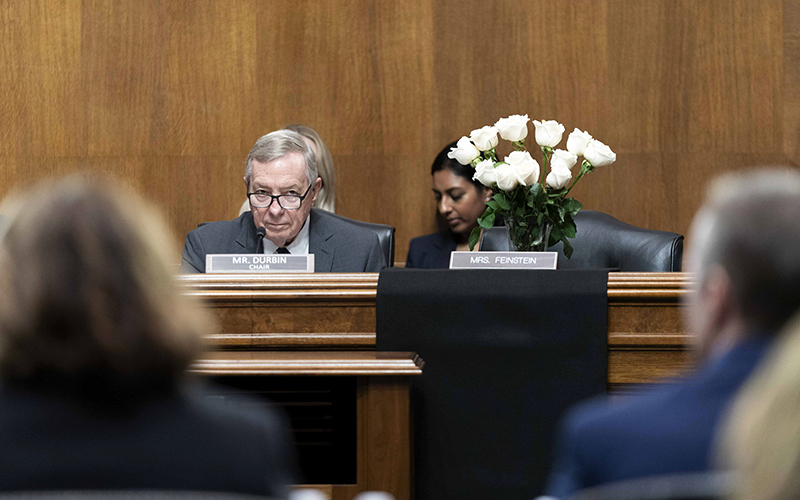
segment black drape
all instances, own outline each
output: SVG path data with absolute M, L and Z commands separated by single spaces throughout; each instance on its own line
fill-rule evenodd
M 412 377 L 415 472 L 415 499 L 420 500 L 448 499 L 531 498 L 541 493 L 550 465 L 555 429 L 560 416 L 572 403 L 605 391 L 607 378 L 607 270 L 544 271 L 522 270 L 441 270 L 387 269 L 380 274 L 377 302 L 377 350 L 416 351 L 425 361 L 422 377 Z

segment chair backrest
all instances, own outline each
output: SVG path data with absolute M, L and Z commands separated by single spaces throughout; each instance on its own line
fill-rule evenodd
M 559 252 L 558 265 L 559 269 L 592 268 L 617 268 L 624 272 L 659 272 L 682 271 L 683 236 L 676 233 L 646 229 L 627 224 L 607 214 L 595 211 L 581 210 L 575 217 L 577 235 L 571 242 L 574 249 L 571 259 L 567 259 L 563 252 L 563 246 L 560 242 L 548 250 Z M 479 248 L 483 251 L 511 251 L 507 227 L 495 227 L 484 231 Z
M 392 267 L 394 262 L 395 245 L 394 241 L 395 229 L 393 226 L 375 223 L 371 223 L 348 218 L 337 214 L 328 212 L 329 215 L 369 230 L 375 233 L 379 239 L 379 243 L 387 262 L 388 266 Z

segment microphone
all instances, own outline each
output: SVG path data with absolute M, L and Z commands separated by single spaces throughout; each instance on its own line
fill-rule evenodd
M 256 253 L 263 253 L 264 249 L 263 248 L 263 239 L 266 235 L 266 231 L 264 227 L 259 227 L 257 230 L 257 249 Z

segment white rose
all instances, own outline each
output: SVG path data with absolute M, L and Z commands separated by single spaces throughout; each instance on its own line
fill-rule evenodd
M 480 151 L 471 143 L 469 137 L 464 136 L 460 139 L 459 139 L 455 148 L 451 148 L 451 151 L 447 154 L 448 158 L 454 159 L 463 165 L 468 165 L 476 158 L 480 156 Z
M 515 177 L 519 184 L 525 186 L 529 186 L 533 184 L 538 180 L 540 172 L 540 167 L 537 161 L 526 151 L 514 151 L 505 158 L 505 162 L 512 165 Z
M 498 120 L 495 125 L 498 130 L 500 135 L 503 139 L 515 142 L 525 139 L 528 134 L 527 123 L 529 120 L 528 115 L 512 115 L 508 117 Z
M 551 160 L 551 169 L 564 168 L 570 170 L 574 167 L 577 162 L 577 156 L 570 152 L 559 149 L 555 149 L 553 153 Z
M 541 122 L 534 120 L 533 122 L 535 126 L 535 138 L 538 145 L 545 146 L 554 147 L 559 144 L 563 136 L 565 129 L 563 125 L 554 120 L 550 120 Z
M 498 187 L 502 190 L 508 192 L 512 191 L 518 184 L 513 167 L 508 164 L 500 164 L 495 170 Z
M 599 141 L 593 139 L 588 144 L 584 153 L 584 158 L 594 167 L 600 167 L 609 165 L 616 161 L 616 154 L 606 145 Z
M 576 127 L 573 132 L 568 137 L 566 146 L 567 150 L 575 155 L 580 156 L 584 155 L 587 144 L 594 138 L 587 132 L 581 131 Z
M 497 180 L 494 167 L 494 162 L 491 160 L 483 160 L 476 165 L 475 173 L 473 179 L 478 181 L 485 186 L 492 187 L 496 184 Z
M 554 167 L 546 178 L 546 185 L 554 189 L 561 189 L 567 186 L 572 178 L 572 173 L 568 168 L 558 167 Z
M 473 130 L 469 138 L 480 151 L 487 151 L 496 147 L 499 141 L 497 134 L 498 134 L 498 129 L 493 126 L 485 126 L 480 129 Z

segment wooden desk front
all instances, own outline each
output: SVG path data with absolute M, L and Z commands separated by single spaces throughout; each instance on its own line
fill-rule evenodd
M 400 500 L 409 499 L 413 467 L 410 462 L 409 439 L 408 375 L 421 373 L 406 352 L 405 359 L 393 359 L 375 351 L 377 274 L 332 274 L 296 275 L 190 275 L 180 277 L 188 293 L 203 298 L 219 322 L 220 332 L 207 338 L 210 353 L 193 368 L 197 373 L 237 375 L 312 375 L 327 376 L 358 375 L 357 416 L 358 425 L 357 480 L 355 484 L 332 484 L 322 486 L 335 499 L 349 500 L 357 492 L 371 487 L 390 491 Z M 633 385 L 653 382 L 660 377 L 677 374 L 690 366 L 688 347 L 691 339 L 681 325 L 680 300 L 691 280 L 687 273 L 609 273 L 608 293 L 609 388 L 616 391 Z M 394 373 L 398 363 L 404 366 L 403 373 Z
M 192 275 L 180 277 L 191 294 L 204 298 L 219 321 L 220 333 L 209 337 L 210 348 L 217 350 L 375 350 L 375 308 L 378 275 L 371 273 L 358 274 L 272 275 Z M 690 366 L 689 345 L 692 340 L 681 324 L 680 300 L 691 283 L 691 276 L 686 273 L 610 273 L 608 287 L 609 387 L 613 389 L 633 384 L 651 383 L 661 377 L 680 373 Z

